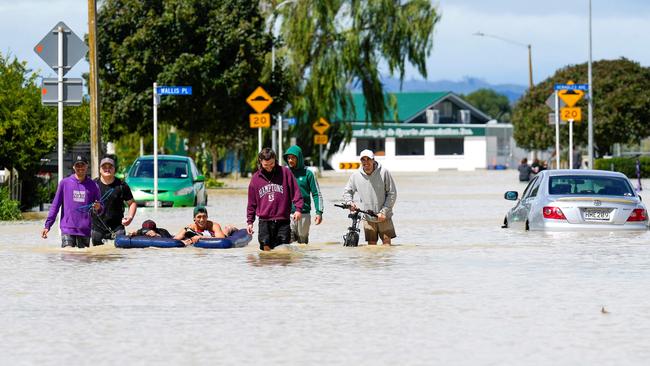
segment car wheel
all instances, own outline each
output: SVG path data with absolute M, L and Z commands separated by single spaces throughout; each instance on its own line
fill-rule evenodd
M 530 231 L 530 229 L 528 221 L 526 221 L 525 225 L 525 229 L 526 231 Z
M 503 224 L 501 228 L 508 228 L 508 224 L 507 217 L 504 217 L 504 219 Z

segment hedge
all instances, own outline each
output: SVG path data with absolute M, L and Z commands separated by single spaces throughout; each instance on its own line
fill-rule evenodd
M 11 220 L 18 220 L 22 218 L 20 209 L 19 208 L 19 202 L 15 200 L 11 200 L 7 188 L 3 187 L 0 187 L 0 221 Z
M 636 169 L 636 164 L 637 158 L 640 162 L 640 170 L 642 179 L 650 177 L 650 157 L 643 156 L 638 158 L 634 157 L 619 157 L 603 159 L 596 159 L 594 165 L 597 170 L 619 171 L 630 178 L 637 178 Z

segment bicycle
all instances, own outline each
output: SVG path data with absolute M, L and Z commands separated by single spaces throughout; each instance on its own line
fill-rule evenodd
M 358 246 L 360 229 L 358 227 L 360 219 L 361 221 L 360 214 L 363 213 L 373 217 L 378 217 L 372 210 L 365 211 L 357 208 L 348 214 L 348 217 L 352 219 L 352 225 L 348 227 L 348 231 L 343 237 L 343 246 L 349 246 L 354 247 Z M 334 206 L 344 209 L 350 210 L 351 205 L 347 204 L 335 204 Z

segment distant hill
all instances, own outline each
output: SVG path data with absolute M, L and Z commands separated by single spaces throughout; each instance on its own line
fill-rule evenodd
M 439 91 L 451 91 L 458 94 L 468 94 L 482 88 L 492 89 L 499 93 L 508 97 L 511 102 L 518 100 L 527 90 L 527 86 L 514 84 L 491 84 L 478 78 L 468 77 L 460 81 L 438 80 L 439 81 L 416 80 L 404 80 L 401 90 L 400 87 L 399 79 L 387 77 L 383 79 L 385 90 L 391 92 L 421 92 L 426 91 L 430 92 Z

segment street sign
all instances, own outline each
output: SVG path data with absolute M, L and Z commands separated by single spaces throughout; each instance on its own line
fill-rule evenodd
M 588 85 L 586 84 L 576 84 L 572 81 L 570 81 L 565 84 L 556 84 L 554 89 L 558 92 L 558 97 L 566 103 L 568 107 L 573 107 L 584 95 L 583 89 L 579 88 L 574 88 L 574 86 L 579 85 Z M 558 86 L 561 86 L 562 88 L 558 90 Z
M 63 66 L 63 73 L 64 75 L 80 60 L 86 55 L 88 48 L 84 42 L 63 22 L 59 22 L 50 32 L 46 34 L 42 40 L 33 48 L 36 54 L 44 60 L 54 71 L 58 71 L 58 30 L 60 26 L 63 31 Z
M 273 101 L 273 100 L 269 95 L 262 87 L 258 87 L 254 92 L 250 94 L 246 100 L 249 105 L 258 113 L 262 113 Z
M 545 102 L 545 103 L 550 109 L 554 110 L 555 108 L 555 93 L 552 93 L 547 99 Z M 562 100 L 560 98 L 559 103 L 559 107 L 561 108 L 566 106 L 566 103 Z
M 64 106 L 78 106 L 82 104 L 83 86 L 83 80 L 80 78 L 64 78 L 63 85 L 63 102 Z M 42 104 L 46 106 L 57 106 L 59 98 L 58 93 L 58 79 L 54 78 L 45 78 L 42 80 L 41 97 Z
M 269 113 L 261 113 L 259 114 L 250 114 L 249 117 L 250 128 L 266 128 L 270 127 L 270 122 L 271 118 Z
M 343 170 L 358 169 L 360 165 L 360 163 L 358 162 L 341 162 L 343 163 L 339 163 L 339 169 Z
M 581 120 L 581 108 L 577 107 L 564 107 L 566 108 L 562 108 L 560 112 L 560 116 L 563 121 L 567 121 L 572 120 L 576 122 L 582 121 Z
M 320 134 L 316 134 L 318 135 L 314 135 L 314 144 L 319 145 L 326 145 L 328 142 L 328 135 Z
M 548 124 L 551 125 L 555 125 L 555 113 L 549 113 L 548 118 Z M 560 125 L 566 125 L 567 123 L 566 121 L 560 120 Z
M 565 84 L 555 84 L 555 89 L 556 91 L 563 90 L 572 90 L 576 91 L 577 90 L 584 91 L 588 91 L 589 89 L 589 85 L 587 84 L 576 84 L 572 81 L 570 81 Z
M 192 86 L 161 86 L 156 88 L 156 94 L 161 95 L 192 95 Z
M 584 92 L 580 90 L 560 90 L 562 91 L 558 91 L 558 96 L 561 100 L 565 102 L 568 107 L 572 107 L 584 96 Z
M 320 119 L 312 124 L 313 129 L 322 135 L 323 134 L 330 128 L 330 125 L 328 121 L 321 117 Z
M 295 126 L 297 122 L 297 119 L 294 117 L 290 117 L 285 119 L 285 122 L 286 120 L 288 126 Z

